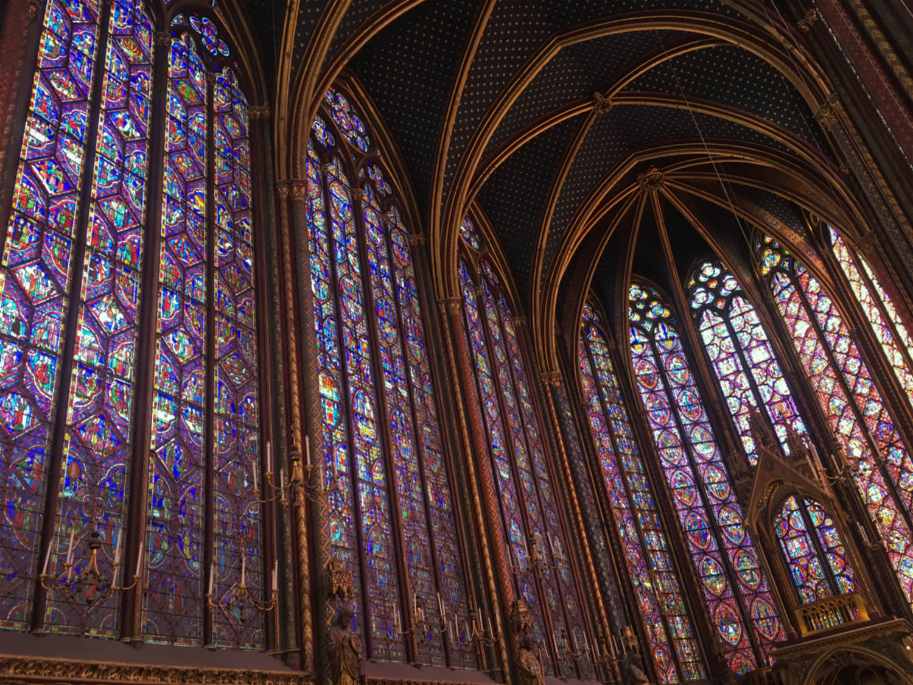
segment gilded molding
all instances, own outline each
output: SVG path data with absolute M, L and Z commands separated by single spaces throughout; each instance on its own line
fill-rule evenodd
M 0 679 L 13 679 L 18 682 L 32 682 L 63 681 L 69 683 L 140 683 L 147 685 L 226 685 L 238 683 L 249 685 L 301 685 L 311 682 L 311 678 L 301 672 L 171 667 L 116 663 L 95 663 L 54 659 L 1 655 L 0 660 Z

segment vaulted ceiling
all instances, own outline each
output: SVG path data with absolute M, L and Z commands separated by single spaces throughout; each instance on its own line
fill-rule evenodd
M 604 253 L 611 230 L 625 230 L 625 220 L 614 220 L 635 197 L 645 172 L 656 166 L 708 221 L 720 223 L 719 211 L 762 212 L 800 218 L 799 206 L 836 220 L 853 216 L 851 204 L 841 192 L 840 162 L 815 114 L 823 108 L 813 73 L 789 37 L 798 29 L 771 11 L 758 16 L 744 10 L 749 0 L 357 0 L 345 1 L 287 0 L 284 42 L 276 51 L 286 56 L 285 83 L 277 85 L 277 108 L 288 107 L 288 117 L 310 121 L 321 90 L 340 76 L 350 77 L 368 97 L 397 152 L 430 239 L 438 296 L 453 294 L 458 219 L 473 205 L 483 212 L 495 233 L 525 306 L 544 331 L 552 330 L 561 288 L 590 286 L 579 274 L 605 273 L 616 262 Z M 262 15 L 263 40 L 274 40 Z

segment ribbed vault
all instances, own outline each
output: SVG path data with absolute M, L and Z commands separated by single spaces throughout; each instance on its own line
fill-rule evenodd
M 839 222 L 851 233 L 863 223 L 846 187 L 844 166 L 822 122 L 828 105 L 821 79 L 789 35 L 797 30 L 776 16 L 754 17 L 733 0 L 389 0 L 355 0 L 328 4 L 316 18 L 291 2 L 285 33 L 298 35 L 288 67 L 289 115 L 294 120 L 291 158 L 286 162 L 294 174 L 318 94 L 341 75 L 367 97 L 413 189 L 430 248 L 437 297 L 453 297 L 459 219 L 474 205 L 490 222 L 530 318 L 538 361 L 544 371 L 555 368 L 556 313 L 561 302 L 580 301 L 611 236 L 638 211 L 639 178 L 654 166 L 665 175 L 667 188 L 683 201 L 720 208 L 746 222 L 797 216 L 807 210 Z M 310 38 L 304 41 L 300 22 L 309 21 Z

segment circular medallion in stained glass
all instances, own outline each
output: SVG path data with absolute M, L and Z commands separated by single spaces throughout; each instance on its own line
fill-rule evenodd
M 718 597 L 723 595 L 727 588 L 727 583 L 721 566 L 717 560 L 709 556 L 704 556 L 700 561 L 698 565 L 698 569 L 704 585 L 710 593 Z M 689 540 L 693 536 L 689 532 Z M 709 540 L 709 531 L 707 534 Z
M 715 613 L 715 618 L 718 630 L 725 642 L 731 645 L 738 645 L 741 640 L 743 631 L 741 621 L 734 607 L 727 603 L 723 603 L 717 609 Z
M 720 507 L 717 516 L 719 525 L 724 536 L 732 543 L 738 545 L 744 540 L 746 533 L 743 522 L 741 513 L 735 505 L 725 505 Z
M 748 588 L 754 590 L 758 588 L 761 582 L 761 577 L 758 562 L 751 551 L 744 549 L 735 550 L 733 557 L 733 563 L 739 576 L 740 582 Z
M 759 597 L 752 602 L 751 609 L 752 620 L 757 630 L 762 636 L 768 640 L 775 640 L 780 637 L 781 629 L 781 624 L 776 610 L 772 604 L 765 598 Z

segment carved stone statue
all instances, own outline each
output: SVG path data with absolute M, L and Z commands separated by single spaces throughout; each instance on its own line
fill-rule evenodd
M 544 672 L 535 641 L 528 635 L 522 637 L 519 641 L 517 656 L 517 660 L 519 675 L 519 685 L 545 685 Z
M 797 461 L 810 461 L 809 449 L 802 437 L 791 425 L 787 423 L 786 428 L 787 433 L 786 440 L 790 453 L 791 458 Z
M 625 656 L 622 662 L 622 674 L 625 685 L 649 685 L 651 682 L 645 671 L 641 656 L 635 651 L 629 651 Z
M 361 644 L 360 637 L 351 630 L 351 624 L 353 612 L 350 606 L 341 606 L 338 610 L 333 624 L 329 631 L 327 648 L 329 685 L 359 685 L 361 673 Z

